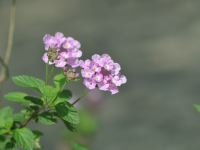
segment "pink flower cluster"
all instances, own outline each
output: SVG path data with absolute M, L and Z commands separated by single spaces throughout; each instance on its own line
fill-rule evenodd
M 53 64 L 57 67 L 63 68 L 64 67 L 67 65 L 72 66 L 70 67 L 75 68 L 79 66 L 79 59 L 82 55 L 82 51 L 80 49 L 81 45 L 80 42 L 79 42 L 71 37 L 64 37 L 63 33 L 58 32 L 54 35 L 56 36 L 49 35 L 51 34 L 46 34 L 43 39 L 43 44 L 44 42 L 46 52 L 45 53 L 42 58 L 44 62 L 49 64 Z
M 107 54 L 100 55 L 96 54 L 94 55 L 93 55 L 91 60 L 88 59 L 84 61 L 81 61 L 80 65 L 82 69 L 81 72 L 82 76 L 84 80 L 83 82 L 85 86 L 89 89 L 93 89 L 97 87 L 101 90 L 105 91 L 109 91 L 113 94 L 115 94 L 119 92 L 118 87 L 127 82 L 127 80 L 125 76 L 120 73 L 121 68 L 119 64 L 114 62 L 111 57 Z
M 125 76 L 120 73 L 121 68 L 119 64 L 114 62 L 111 57 L 107 54 L 100 55 L 96 54 L 93 55 L 91 60 L 89 59 L 88 59 L 84 61 L 79 59 L 82 55 L 82 51 L 80 50 L 81 44 L 76 40 L 71 37 L 66 37 L 62 34 L 64 33 L 57 32 L 54 36 L 47 34 L 44 36 L 43 40 L 45 47 L 46 52 L 45 53 L 42 58 L 44 62 L 49 64 L 50 65 L 55 65 L 55 67 L 63 68 L 66 73 L 67 78 L 69 79 L 73 79 L 77 77 L 77 74 L 75 69 L 70 70 L 70 66 L 71 68 L 75 68 L 79 66 L 81 67 L 81 74 L 83 78 L 83 84 L 89 89 L 99 88 L 101 90 L 105 91 L 109 91 L 113 94 L 115 94 L 119 92 L 118 87 L 127 82 L 127 80 Z

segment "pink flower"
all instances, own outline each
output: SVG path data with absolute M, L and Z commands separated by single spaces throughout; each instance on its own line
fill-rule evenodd
M 84 78 L 92 78 L 92 76 L 93 76 L 95 72 L 94 73 L 91 69 L 87 68 L 89 69 L 85 69 L 81 70 L 81 73 Z
M 73 49 L 80 49 L 81 45 L 79 41 L 76 40 L 71 37 L 67 37 L 64 42 L 63 44 L 63 48 L 68 50 Z
M 94 54 L 91 60 L 88 59 L 84 61 L 80 61 L 80 67 L 82 68 L 81 73 L 84 80 L 83 82 L 86 87 L 90 89 L 94 89 L 96 87 L 104 91 L 109 91 L 113 94 L 115 94 L 119 92 L 118 87 L 127 82 L 127 80 L 125 76 L 120 73 L 121 68 L 119 64 L 114 62 L 111 57 L 107 54 L 100 55 L 96 54 Z
M 83 83 L 87 88 L 91 90 L 94 89 L 95 89 L 96 85 L 96 82 L 91 79 L 85 79 L 83 82 Z
M 42 60 L 50 65 L 54 64 L 56 68 L 57 67 L 63 68 L 67 65 L 72 66 L 70 67 L 75 68 L 79 66 L 80 64 L 80 60 L 78 59 L 82 56 L 82 52 L 80 49 L 81 45 L 79 41 L 76 40 L 71 37 L 64 37 L 64 34 L 59 32 L 58 32 L 53 36 L 49 34 L 46 34 L 43 39 L 43 42 L 45 46 L 45 50 L 48 51 L 43 55 Z
M 50 34 L 46 34 L 43 38 L 43 41 L 45 46 L 45 50 L 49 51 L 48 50 L 49 48 L 50 50 L 50 48 L 59 50 L 61 45 L 62 45 L 66 38 L 64 37 L 63 33 L 58 32 L 54 35 L 56 36 L 51 36 Z
M 67 63 L 63 57 L 59 56 L 58 59 L 57 58 L 54 62 L 56 67 L 63 68 L 64 68 Z
M 98 83 L 100 83 L 103 79 L 103 74 L 99 73 L 96 73 L 94 76 L 95 81 Z

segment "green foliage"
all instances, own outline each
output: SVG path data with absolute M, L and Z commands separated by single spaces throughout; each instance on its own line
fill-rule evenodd
M 31 103 L 24 98 L 29 95 L 25 94 L 27 93 L 17 92 L 11 92 L 9 93 L 4 96 L 7 100 L 20 103 L 25 105 L 29 105 Z
M 71 131 L 75 131 L 80 121 L 79 117 L 79 113 L 74 106 L 69 103 L 70 98 L 71 100 L 72 94 L 70 90 L 64 89 L 67 82 L 65 75 L 62 73 L 55 76 L 53 81 L 55 86 L 49 85 L 42 80 L 31 76 L 25 76 L 25 75 L 13 77 L 13 82 L 17 85 L 21 87 L 28 88 L 39 91 L 40 95 L 39 97 L 35 96 L 30 96 L 29 94 L 22 92 L 11 92 L 7 93 L 4 97 L 9 101 L 17 103 L 24 107 L 17 113 L 13 113 L 13 108 L 7 107 L 0 109 L 0 149 L 11 150 L 15 150 L 19 148 L 26 150 L 32 150 L 36 148 L 39 149 L 41 148 L 40 143 L 40 138 L 43 134 L 39 131 L 33 131 L 27 127 L 30 121 L 35 121 L 36 123 L 40 123 L 44 125 L 52 125 L 57 123 L 58 119 L 64 122 L 67 128 Z
M 55 106 L 57 114 L 60 118 L 69 123 L 75 125 L 79 124 L 80 120 L 79 119 L 79 114 L 77 110 L 76 111 L 75 107 L 68 105 L 70 104 L 66 105 L 65 103 L 60 103 Z
M 10 101 L 19 103 L 26 106 L 37 104 L 35 105 L 42 105 L 43 103 L 41 99 L 35 97 L 29 96 L 28 95 L 28 94 L 21 92 L 11 92 L 7 94 L 4 96 L 7 100 L 8 100 Z
M 43 134 L 43 133 L 37 130 L 34 130 L 32 131 L 34 135 L 34 148 L 39 149 L 41 148 L 41 146 L 39 142 L 40 142 L 40 139 Z
M 62 73 L 57 75 L 54 77 L 54 83 L 56 87 L 57 88 L 59 89 L 63 88 L 64 84 L 65 86 L 66 80 L 66 76 Z
M 27 96 L 23 98 L 28 101 L 29 101 L 30 105 L 38 105 L 42 106 L 43 105 L 43 101 L 39 98 L 31 96 Z
M 69 145 L 72 150 L 88 150 L 87 145 L 83 140 L 80 139 L 85 139 L 87 142 L 88 137 L 89 137 L 94 134 L 97 128 L 97 123 L 95 119 L 95 118 L 90 111 L 86 109 L 81 109 L 83 110 L 79 110 L 80 122 L 76 127 L 76 131 L 78 132 L 72 132 L 66 131 L 66 135 L 65 133 L 66 139 Z M 83 143 L 81 144 L 79 143 Z M 84 146 L 83 144 L 84 143 Z
M 59 92 L 56 99 L 54 103 L 56 105 L 60 103 L 65 103 L 72 98 L 72 94 L 71 91 L 67 90 L 62 90 L 64 91 Z
M 26 150 L 33 150 L 34 146 L 34 141 L 35 137 L 33 133 L 30 129 L 26 128 L 19 128 L 21 129 L 17 129 L 13 131 L 13 136 L 16 142 L 17 146 L 18 146 Z
M 6 107 L 0 110 L 0 135 L 2 134 L 9 133 L 10 130 L 12 126 L 14 121 L 13 116 L 13 112 L 11 108 L 10 107 Z
M 21 110 L 19 113 L 15 113 L 14 116 L 14 121 L 16 122 L 20 122 L 18 123 L 25 121 L 26 118 L 29 118 L 27 117 L 31 115 L 26 111 L 28 110 Z
M 58 90 L 57 89 L 51 86 L 46 85 L 44 88 L 44 91 L 42 92 L 44 101 L 47 101 L 45 102 L 50 103 L 54 100 L 55 100 L 56 96 L 57 98 Z
M 56 123 L 57 121 L 57 120 L 53 113 L 48 112 L 44 112 L 40 114 L 39 113 L 38 120 L 41 124 L 48 125 L 52 125 Z
M 12 78 L 13 81 L 16 85 L 27 88 L 32 88 L 37 90 L 41 92 L 43 92 L 45 84 L 46 83 L 42 80 L 31 76 L 24 75 L 20 75 L 22 76 L 17 76 Z
M 73 145 L 72 148 L 73 146 L 73 150 L 89 150 L 89 149 L 82 145 L 78 143 L 73 142 L 75 143 L 71 144 Z

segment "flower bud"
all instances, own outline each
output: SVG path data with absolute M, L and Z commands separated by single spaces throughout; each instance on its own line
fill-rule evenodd
M 68 80 L 73 80 L 77 79 L 77 78 L 79 75 L 76 71 L 75 69 L 67 69 L 69 70 L 65 70 L 65 72 L 64 72 Z
M 58 55 L 58 53 L 56 49 L 52 48 L 50 48 L 47 53 L 48 58 L 50 62 L 52 62 L 57 59 Z

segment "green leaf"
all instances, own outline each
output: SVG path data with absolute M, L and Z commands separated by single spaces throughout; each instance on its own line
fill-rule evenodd
M 35 138 L 39 138 L 39 137 L 43 136 L 43 133 L 38 130 L 34 130 L 32 131 L 35 137 Z
M 64 120 L 62 120 L 64 124 L 67 128 L 68 129 L 72 132 L 77 132 L 78 130 L 78 125 L 77 124 L 73 124 L 68 122 Z
M 6 139 L 3 135 L 0 135 L 0 142 L 4 142 Z
M 21 113 L 18 113 L 14 114 L 14 121 L 19 122 L 21 122 L 25 120 L 25 114 Z
M 26 128 L 21 128 L 14 130 L 13 136 L 18 146 L 19 146 L 25 150 L 33 150 L 34 146 L 34 142 L 35 136 L 30 129 Z
M 15 142 L 13 138 L 11 137 L 12 138 L 7 138 L 3 137 L 3 136 L 1 137 L 0 144 L 0 150 L 16 150 L 15 146 Z M 2 140 L 2 137 L 4 138 Z
M 6 140 L 8 140 L 4 137 L 6 136 L 0 135 L 0 150 L 6 149 L 5 148 L 5 146 L 7 142 Z
M 55 106 L 56 110 L 57 113 L 59 117 L 68 122 L 75 125 L 79 124 L 79 114 L 78 112 L 73 106 L 65 105 L 65 103 L 60 103 Z
M 46 83 L 42 80 L 31 76 L 21 75 L 22 76 L 17 76 L 12 78 L 13 82 L 17 85 L 22 87 L 33 88 L 40 91 L 40 92 L 44 92 L 43 91 L 45 84 Z
M 20 92 L 11 92 L 7 94 L 4 96 L 7 100 L 14 102 L 20 103 L 26 106 L 31 104 L 42 105 L 43 103 L 41 99 L 35 97 L 29 96 L 28 95 L 28 94 Z
M 200 112 L 200 105 L 195 104 L 194 106 L 197 112 Z
M 48 125 L 52 125 L 56 123 L 57 121 L 53 114 L 49 112 L 45 112 L 41 113 L 38 117 L 38 121 L 42 124 Z
M 33 104 L 42 106 L 43 105 L 43 101 L 40 99 L 36 97 L 30 96 L 25 96 L 24 99 L 31 102 Z
M 37 130 L 34 130 L 33 132 L 35 137 L 34 140 L 35 140 L 34 144 L 34 148 L 37 149 L 41 149 L 40 141 L 40 137 L 44 134 L 43 133 Z
M 32 116 L 32 111 L 25 109 L 23 109 L 19 112 L 14 114 L 14 121 L 17 122 L 23 122 L 27 119 L 30 118 L 31 114 Z
M 73 150 L 89 150 L 89 149 L 82 145 L 78 143 L 73 142 L 75 143 L 72 144 Z
M 7 94 L 4 96 L 7 100 L 14 102 L 17 102 L 25 105 L 29 105 L 30 103 L 30 101 L 25 100 L 25 97 L 28 95 L 26 93 L 18 92 L 11 92 Z
M 61 89 L 64 85 L 66 82 L 66 76 L 62 73 L 59 74 L 54 77 L 54 83 L 56 87 L 56 88 Z
M 2 134 L 8 132 L 12 126 L 14 121 L 13 116 L 13 111 L 10 107 L 7 107 L 0 109 L 0 134 Z
M 23 109 L 19 112 L 14 114 L 14 121 L 18 122 L 22 122 L 30 118 L 34 111 L 32 109 L 28 108 L 24 109 Z
M 12 137 L 10 140 L 8 139 L 5 145 L 5 149 L 8 150 L 16 150 L 16 146 L 15 148 L 16 144 L 15 146 L 15 141 Z
M 59 103 L 64 103 L 71 99 L 72 98 L 72 94 L 71 91 L 67 90 L 63 90 L 63 91 L 59 93 L 54 103 L 56 105 Z
M 45 101 L 49 102 L 53 102 L 51 101 L 55 100 L 56 97 L 58 92 L 58 89 L 55 88 L 51 86 L 46 85 L 48 86 L 45 86 L 43 93 L 43 97 Z

